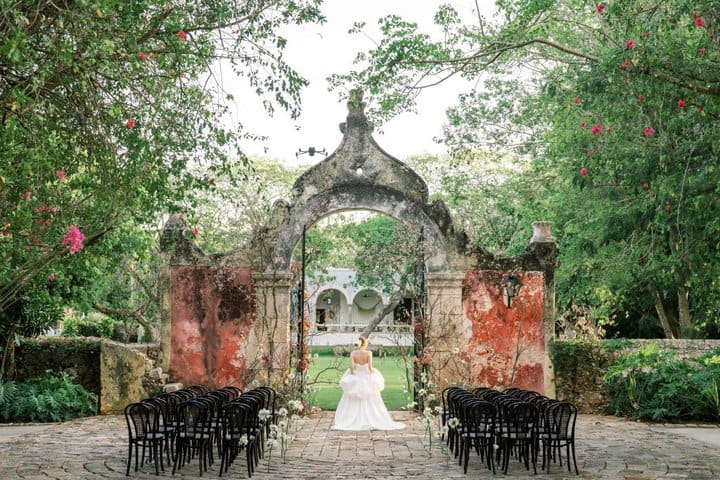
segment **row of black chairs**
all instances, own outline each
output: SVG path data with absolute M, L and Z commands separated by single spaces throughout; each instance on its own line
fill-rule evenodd
M 575 424 L 578 411 L 576 406 L 570 402 L 554 400 L 535 392 L 517 388 L 508 388 L 503 391 L 482 387 L 470 391 L 459 387 L 448 387 L 442 393 L 443 409 L 442 424 L 449 427 L 446 441 L 450 450 L 467 473 L 470 449 L 474 448 L 481 460 L 495 475 L 497 461 L 503 472 L 507 474 L 510 458 L 514 457 L 521 461 L 528 471 L 531 464 L 536 474 L 538 458 L 542 452 L 542 470 L 550 471 L 550 462 L 559 462 L 562 467 L 562 449 L 565 447 L 568 471 L 571 471 L 570 458 L 574 464 L 575 473 L 579 475 L 575 455 Z
M 270 431 L 271 424 L 277 420 L 276 413 L 277 393 L 271 387 L 259 387 L 243 392 L 235 386 L 229 386 L 211 391 L 202 386 L 193 386 L 130 404 L 125 409 L 125 416 L 128 428 L 129 444 L 126 476 L 130 471 L 133 453 L 135 457 L 135 471 L 144 465 L 146 459 L 154 461 L 156 474 L 165 470 L 164 457 L 172 467 L 172 474 L 197 457 L 201 476 L 214 463 L 216 450 L 221 461 L 220 476 L 225 473 L 241 451 L 246 451 L 248 476 L 252 476 L 256 466 L 264 452 L 264 443 Z

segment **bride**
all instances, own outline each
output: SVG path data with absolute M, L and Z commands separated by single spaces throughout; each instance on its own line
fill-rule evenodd
M 333 429 L 340 430 L 368 430 L 372 429 L 385 430 L 401 429 L 405 427 L 404 423 L 395 422 L 388 412 L 379 393 L 384 387 L 384 379 L 380 372 L 372 368 L 372 352 L 367 350 L 368 341 L 365 337 L 361 337 L 356 344 L 357 348 L 350 353 L 350 367 L 342 376 L 339 383 L 343 393 L 336 411 Z

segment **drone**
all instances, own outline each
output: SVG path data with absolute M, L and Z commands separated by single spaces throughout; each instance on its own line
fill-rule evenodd
M 305 150 L 300 149 L 295 153 L 296 157 L 299 157 L 300 155 L 307 154 L 311 157 L 312 157 L 316 154 L 323 154 L 326 158 L 328 154 L 325 149 L 326 148 L 318 149 L 317 148 L 312 146 Z

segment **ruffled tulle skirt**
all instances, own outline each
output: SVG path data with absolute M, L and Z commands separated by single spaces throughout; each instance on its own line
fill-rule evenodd
M 371 374 L 366 364 L 356 368 L 355 373 L 351 374 L 349 370 L 344 373 L 340 380 L 340 384 L 343 394 L 337 407 L 333 429 L 344 430 L 368 430 L 372 429 L 385 430 L 391 430 L 404 428 L 405 424 L 394 421 L 387 410 L 381 397 L 380 393 L 384 388 L 384 377 L 376 368 Z

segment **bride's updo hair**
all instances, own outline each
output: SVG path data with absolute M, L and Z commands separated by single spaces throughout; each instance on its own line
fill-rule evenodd
M 367 347 L 368 343 L 368 339 L 362 336 L 355 342 L 355 346 L 359 348 L 366 347 Z

